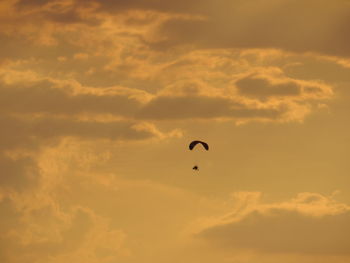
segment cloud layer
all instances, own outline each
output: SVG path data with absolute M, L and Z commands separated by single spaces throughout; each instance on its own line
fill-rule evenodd
M 237 209 L 227 214 L 226 196 L 214 201 L 213 192 L 218 196 L 224 180 L 213 183 L 213 175 L 189 176 L 177 158 L 187 163 L 193 162 L 179 149 L 192 137 L 208 136 L 207 127 L 230 127 L 230 136 L 235 133 L 238 125 L 249 124 L 283 127 L 308 122 L 308 117 L 330 111 L 338 95 L 338 87 L 349 80 L 349 61 L 348 28 L 350 7 L 347 1 L 238 0 L 198 1 L 131 0 L 127 1 L 67 0 L 7 0 L 0 3 L 0 262 L 13 263 L 31 262 L 46 263 L 79 262 L 90 263 L 127 262 L 237 262 L 224 257 L 234 251 L 270 254 L 343 256 L 348 259 L 350 249 L 348 236 L 349 207 L 319 194 L 301 193 L 295 199 L 280 203 L 263 203 L 255 197 L 245 202 L 246 195 L 238 193 Z M 239 148 L 235 140 L 235 153 L 225 152 L 225 158 L 241 155 L 254 159 L 257 152 L 248 152 L 246 145 L 255 143 L 246 139 Z M 185 231 L 193 221 L 197 222 L 195 239 Z M 206 242 L 208 250 L 195 248 L 198 240 Z M 215 254 L 217 244 L 225 253 Z M 215 152 L 220 152 L 220 137 Z M 260 143 L 270 147 L 269 140 Z M 242 257 L 239 261 L 252 263 Z M 213 214 L 225 214 L 218 218 Z
M 196 237 L 205 239 L 227 249 L 242 249 L 253 250 L 266 253 L 309 254 L 318 255 L 322 254 L 329 255 L 347 255 L 350 253 L 349 238 L 349 229 L 348 225 L 350 214 L 348 205 L 335 202 L 332 198 L 326 197 L 318 194 L 308 193 L 303 193 L 298 195 L 295 199 L 288 202 L 272 204 L 266 204 L 258 203 L 240 211 L 234 212 L 208 227 L 199 232 Z

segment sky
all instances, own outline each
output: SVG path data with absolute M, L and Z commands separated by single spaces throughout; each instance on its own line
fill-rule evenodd
M 7 263 L 152 263 L 329 263 L 350 263 L 350 161 L 350 102 L 350 0 L 179 0 L 175 1 L 155 0 L 0 0 L 0 262 Z M 209 144 L 209 152 L 199 145 L 191 152 L 187 145 L 193 140 L 203 140 Z M 199 171 L 191 170 L 194 165 L 199 165 Z

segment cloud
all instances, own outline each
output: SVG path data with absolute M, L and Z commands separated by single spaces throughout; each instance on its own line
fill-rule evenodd
M 292 200 L 287 202 L 272 204 L 263 204 L 257 199 L 249 206 L 239 209 L 216 222 L 212 222 L 210 226 L 203 228 L 196 236 L 199 238 L 207 240 L 227 249 L 242 249 L 253 250 L 266 253 L 279 253 L 327 255 L 350 255 L 350 242 L 348 230 L 348 223 L 350 219 L 350 209 L 347 205 L 335 202 L 331 197 L 326 197 L 319 194 L 309 193 L 302 193 Z
M 166 2 L 159 0 L 152 1 L 142 0 L 131 0 L 126 2 L 121 0 L 109 1 L 99 2 L 101 1 L 92 0 L 86 1 L 76 0 L 72 1 L 74 6 L 78 6 L 79 7 L 88 5 L 92 5 L 99 11 L 115 13 L 124 12 L 127 10 L 155 10 L 165 12 L 179 12 L 184 13 L 189 12 L 193 12 L 199 6 L 194 1 L 186 2 L 183 0 L 176 2 Z M 16 7 L 20 9 L 27 9 L 35 7 L 44 7 L 50 4 L 50 2 L 54 2 L 57 6 L 59 4 L 63 5 L 65 2 L 58 0 L 59 1 L 37 0 L 32 1 L 24 0 L 20 0 L 16 3 Z M 203 3 L 205 1 L 199 1 Z
M 193 214 L 199 197 L 178 188 L 155 183 L 150 180 L 133 180 L 129 178 L 123 178 L 123 174 L 117 173 L 113 167 L 107 165 L 104 154 L 114 148 L 110 144 L 102 141 L 102 145 L 91 142 L 82 142 L 69 138 L 63 143 L 45 148 L 37 157 L 37 162 L 42 174 L 40 185 L 31 191 L 18 193 L 13 192 L 3 199 L 0 194 L 0 213 L 4 216 L 0 218 L 0 259 L 6 262 L 47 262 L 51 263 L 72 262 L 104 263 L 117 261 L 132 262 L 137 262 L 141 259 L 148 260 L 156 258 L 166 253 L 168 247 L 178 243 L 171 236 L 176 236 L 181 226 L 188 222 L 188 217 Z M 116 151 L 125 146 L 119 144 L 114 146 Z M 154 232 L 155 223 L 162 231 Z M 174 209 L 183 213 L 174 215 Z M 137 166 L 138 162 L 133 162 L 131 166 Z M 134 149 L 140 150 L 140 145 Z M 109 160 L 112 164 L 116 160 Z M 102 168 L 105 172 L 98 172 Z M 164 212 L 159 214 L 160 209 Z
M 292 0 L 246 1 L 231 1 L 223 0 L 217 1 L 214 8 L 209 0 L 193 1 L 178 1 L 174 2 L 134 0 L 128 1 L 60 1 L 28 1 L 22 0 L 16 2 L 13 8 L 9 8 L 11 15 L 9 21 L 14 24 L 25 21 L 36 26 L 36 30 L 43 31 L 38 36 L 36 42 L 49 44 L 57 43 L 57 32 L 66 31 L 61 25 L 85 25 L 87 30 L 109 23 L 111 18 L 119 18 L 130 12 L 139 12 L 139 14 L 151 13 L 160 19 L 140 19 L 142 22 L 159 21 L 153 24 L 150 30 L 142 31 L 133 29 L 140 28 L 141 23 L 131 23 L 139 19 L 129 16 L 124 21 L 125 29 L 137 35 L 152 47 L 159 50 L 180 45 L 194 45 L 199 48 L 213 48 L 217 49 L 240 48 L 244 49 L 255 48 L 265 49 L 274 48 L 296 52 L 312 52 L 340 56 L 349 56 L 350 51 L 346 44 L 347 40 L 346 30 L 349 25 L 349 17 L 350 8 L 346 0 L 326 1 L 309 0 L 301 2 L 296 2 Z M 22 31 L 27 38 L 29 27 L 14 31 Z M 38 28 L 41 23 L 43 27 Z M 158 27 L 157 31 L 154 26 Z
M 237 1 L 233 2 L 221 1 L 216 4 L 216 8 L 212 8 L 205 20 L 171 19 L 160 26 L 159 33 L 166 40 L 156 43 L 156 47 L 168 47 L 185 44 L 194 44 L 201 48 L 277 48 L 297 52 L 313 52 L 341 56 L 350 56 L 350 49 L 346 47 L 346 35 L 344 30 L 349 26 L 349 17 L 350 8 L 346 1 L 338 0 L 334 2 L 309 0 L 301 2 L 289 0 L 279 0 L 263 1 L 256 0 L 252 1 Z
M 120 87 L 111 87 L 104 89 L 96 89 L 83 87 L 77 83 L 41 78 L 32 73 L 24 74 L 16 71 L 12 74 L 4 74 L 0 88 L 2 95 L 0 101 L 3 106 L 0 111 L 3 115 L 0 121 L 3 128 L 1 132 L 3 143 L 1 147 L 8 148 L 21 146 L 26 147 L 36 142 L 58 137 L 71 136 L 93 139 L 102 138 L 116 140 L 140 140 L 165 135 L 152 125 L 143 125 L 143 122 L 134 120 L 134 117 L 151 95 L 146 92 L 135 89 L 131 89 Z
M 26 127 L 26 135 L 22 136 L 32 137 L 42 139 L 57 137 L 72 136 L 84 138 L 98 139 L 99 138 L 107 138 L 112 140 L 116 140 L 131 139 L 129 140 L 146 139 L 152 137 L 153 135 L 150 130 L 144 129 L 138 129 L 138 126 L 134 123 L 126 121 L 97 122 L 95 121 L 76 121 L 68 119 L 50 119 L 46 118 L 40 119 L 32 121 L 19 121 L 19 123 Z
M 94 95 L 93 91 L 88 93 L 73 94 L 72 89 L 72 85 L 67 86 L 65 83 L 57 83 L 43 79 L 44 80 L 33 81 L 27 80 L 27 84 L 24 79 L 23 82 L 17 80 L 16 82 L 11 84 L 2 83 L 0 90 L 2 94 L 1 99 L 1 103 L 3 106 L 1 110 L 4 113 L 39 113 L 62 114 L 95 113 L 112 113 L 116 115 L 129 115 L 140 107 L 140 102 L 132 97 L 138 94 L 137 90 L 128 94 L 128 89 L 115 89 L 115 94 L 110 90 L 109 94 L 98 94 L 98 90 Z
M 6 190 L 10 189 L 25 190 L 34 186 L 37 185 L 39 177 L 40 172 L 38 167 L 35 161 L 29 157 L 23 157 L 15 159 L 0 153 L 0 165 L 1 169 L 0 178 L 0 190 Z
M 100 21 L 99 20 L 88 15 L 89 11 L 94 9 L 90 1 L 85 1 L 85 3 L 81 1 L 63 1 L 59 0 L 55 1 L 40 0 L 30 1 L 24 0 L 20 0 L 15 3 L 14 8 L 16 12 L 24 17 L 28 17 L 28 13 L 33 17 L 35 17 L 37 21 L 43 20 L 50 21 L 55 23 L 64 24 L 75 24 L 79 23 L 84 24 L 89 24 L 93 26 L 98 25 Z
M 140 112 L 139 116 L 140 118 L 160 120 L 175 119 L 205 119 L 226 118 L 241 119 L 239 118 L 247 119 L 251 118 L 272 119 L 278 119 L 283 114 L 283 110 L 275 109 L 266 109 L 250 108 L 245 105 L 236 102 L 232 100 L 220 97 L 219 98 L 202 96 L 173 97 L 161 96 L 163 97 L 158 97 L 150 101 Z
M 236 84 L 240 93 L 245 95 L 252 96 L 264 97 L 275 96 L 296 96 L 300 95 L 301 91 L 300 87 L 296 83 L 290 82 L 281 83 L 275 84 L 269 82 L 268 79 L 261 78 L 252 76 L 248 76 L 237 81 Z
M 237 88 L 240 94 L 250 97 L 256 97 L 260 99 L 266 99 L 270 97 L 290 97 L 298 100 L 298 98 L 320 99 L 325 98 L 332 96 L 332 90 L 329 86 L 322 83 L 318 83 L 317 81 L 303 81 L 285 77 L 281 76 L 266 75 L 257 73 L 252 74 L 238 79 L 235 83 Z
M 52 37 L 57 44 L 43 47 L 47 56 L 40 55 L 34 62 L 19 62 L 11 67 L 19 72 L 29 67 L 34 67 L 33 71 L 52 76 L 52 78 L 40 78 L 30 82 L 26 80 L 11 85 L 5 84 L 9 89 L 4 89 L 2 102 L 5 106 L 3 110 L 13 113 L 36 113 L 72 115 L 97 115 L 108 114 L 122 118 L 156 121 L 162 120 L 219 119 L 238 121 L 276 121 L 280 122 L 301 121 L 310 113 L 317 109 L 319 104 L 331 98 L 333 87 L 316 80 L 304 81 L 287 77 L 282 68 L 274 67 L 280 71 L 279 77 L 272 73 L 259 74 L 260 69 L 241 52 L 228 47 L 216 47 L 212 49 L 194 51 L 193 49 L 160 51 L 164 56 L 160 59 L 158 50 L 151 50 L 147 44 L 148 40 L 152 41 L 155 28 L 173 17 L 189 22 L 194 20 L 199 23 L 210 21 L 214 23 L 215 19 L 206 21 L 196 16 L 178 15 L 177 4 L 167 4 L 157 1 L 151 3 L 143 1 L 133 1 L 127 4 L 118 1 L 100 3 L 98 6 L 88 2 L 90 16 L 100 16 L 103 8 L 113 10 L 112 6 L 116 7 L 123 6 L 131 12 L 105 14 L 103 25 L 73 25 L 69 27 L 49 28 L 50 33 L 44 35 Z M 35 5 L 38 10 L 53 10 L 59 12 L 72 9 L 81 10 L 85 8 L 78 0 L 68 4 L 58 1 L 57 5 L 39 1 Z M 216 18 L 214 12 L 208 12 L 208 6 L 204 3 L 197 11 L 211 17 Z M 146 27 L 129 20 L 133 19 L 148 21 Z M 61 52 L 54 57 L 50 56 L 55 50 L 56 45 L 61 47 Z M 74 79 L 75 84 L 65 84 L 58 79 Z M 248 12 L 253 5 L 244 6 L 243 2 L 236 3 Z M 222 8 L 228 2 L 219 2 L 218 9 Z M 81 86 L 72 91 L 66 86 Z M 166 9 L 168 14 L 158 13 Z M 84 60 L 76 59 L 84 54 Z M 26 5 L 25 0 L 17 5 Z M 159 39 L 167 38 L 165 33 Z M 40 31 L 40 26 L 33 29 Z M 260 50 L 257 56 L 265 51 Z M 88 91 L 88 87 L 96 87 Z M 30 96 L 31 100 L 23 99 Z M 13 103 L 15 98 L 19 103 Z
M 127 10 L 154 10 L 162 12 L 177 13 L 198 13 L 197 9 L 198 10 L 205 1 L 187 1 L 181 0 L 174 2 L 166 2 L 159 0 L 152 1 L 142 0 L 134 0 L 126 1 L 119 0 L 115 1 L 103 1 L 105 2 L 91 1 L 99 4 L 98 10 L 106 12 L 121 12 Z
M 39 118 L 32 120 L 26 120 L 14 118 L 1 118 L 0 122 L 3 128 L 1 133 L 1 137 L 0 141 L 3 142 L 0 149 L 4 150 L 9 149 L 23 148 L 36 149 L 35 145 L 39 145 L 42 143 L 48 142 L 57 138 L 70 136 L 94 140 L 99 139 L 122 140 L 142 140 L 160 136 L 167 136 L 151 125 L 147 125 L 143 126 L 139 123 L 124 121 L 112 121 L 108 122 L 88 121 L 83 121 L 67 119 L 53 118 Z
M 177 131 L 161 132 L 155 125 L 141 121 L 131 119 L 147 98 L 148 94 L 144 92 L 125 88 L 110 88 L 102 90 L 87 89 L 73 83 L 56 80 L 41 78 L 31 72 L 27 73 L 18 71 L 14 72 L 7 71 L 8 75 L 1 72 L 0 90 L 1 94 L 0 100 L 2 105 L 0 110 L 1 114 L 0 121 L 0 162 L 2 169 L 0 176 L 0 189 L 6 191 L 14 190 L 22 192 L 37 186 L 42 180 L 42 175 L 37 165 L 36 153 L 46 146 L 59 143 L 62 138 L 69 137 L 93 141 L 101 140 L 120 141 L 138 141 L 156 138 L 161 139 L 181 135 Z
M 175 120 L 197 119 L 208 120 L 223 119 L 237 121 L 299 121 L 312 111 L 316 104 L 328 100 L 333 97 L 333 88 L 329 85 L 316 80 L 310 80 L 306 81 L 287 77 L 280 68 L 256 68 L 248 73 L 237 74 L 233 76 L 228 74 L 234 69 L 225 70 L 221 68 L 221 63 L 226 64 L 225 60 L 217 62 L 213 59 L 219 65 L 212 69 L 202 69 L 202 65 L 193 66 L 190 72 L 191 77 L 187 77 L 187 69 L 193 65 L 191 61 L 178 65 L 173 69 L 167 68 L 164 74 L 168 74 L 171 69 L 185 78 L 167 85 L 156 94 L 153 98 L 143 105 L 137 114 L 137 118 L 156 120 L 177 119 Z M 197 54 L 197 61 L 203 62 L 201 57 Z M 207 78 L 203 78 L 204 73 Z
M 311 109 L 313 103 L 329 99 L 333 94 L 331 86 L 315 81 L 303 81 L 286 77 L 280 69 L 262 70 L 257 70 L 253 73 L 231 77 L 222 74 L 216 73 L 217 69 L 213 69 L 213 79 L 201 79 L 198 74 L 203 70 L 199 68 L 191 78 L 167 84 L 156 93 L 152 93 L 138 89 L 118 86 L 114 87 L 94 88 L 83 86 L 78 81 L 66 81 L 38 76 L 35 72 L 24 72 L 16 70 L 3 70 L 1 89 L 3 95 L 0 100 L 4 107 L 0 110 L 6 114 L 45 114 L 52 117 L 64 116 L 67 118 L 83 116 L 90 118 L 107 115 L 133 122 L 148 120 L 181 120 L 196 119 L 209 120 L 222 119 L 238 121 L 289 121 L 302 120 Z M 166 68 L 165 73 L 169 75 L 169 71 L 182 72 L 184 65 L 180 65 L 174 69 Z M 227 84 L 216 87 L 213 82 L 223 82 Z M 75 119 L 70 130 L 74 134 L 74 124 L 79 124 Z M 51 125 L 63 125 L 63 118 L 60 124 L 51 121 Z M 89 130 L 86 122 L 79 122 Z M 106 123 L 100 127 L 108 125 Z
M 199 192 L 197 179 L 184 180 L 168 167 L 176 162 L 175 155 L 183 155 L 166 139 L 182 137 L 178 126 L 190 127 L 187 134 L 191 133 L 194 121 L 199 121 L 204 125 L 212 125 L 214 121 L 228 121 L 234 123 L 257 122 L 301 122 L 321 104 L 326 104 L 333 98 L 339 74 L 325 77 L 324 70 L 341 68 L 342 81 L 347 79 L 346 59 L 341 67 L 339 58 L 288 53 L 284 50 L 299 52 L 309 51 L 335 55 L 347 55 L 346 35 L 335 31 L 347 26 L 347 9 L 339 2 L 308 1 L 301 3 L 277 0 L 261 1 L 237 1 L 219 0 L 214 4 L 209 0 L 191 1 L 132 0 L 128 1 L 67 0 L 10 0 L 0 2 L 0 161 L 0 224 L 0 261 L 49 263 L 76 262 L 94 263 L 146 261 L 161 262 L 169 260 L 180 262 L 176 257 L 169 259 L 169 255 L 183 255 L 183 241 L 178 234 L 199 212 L 208 215 L 222 209 L 220 202 L 210 201 L 178 189 L 156 184 L 153 180 L 185 186 L 196 185 Z M 336 246 L 315 240 L 314 248 L 304 242 L 304 249 L 291 236 L 291 231 L 312 234 L 309 229 L 331 225 L 319 232 L 342 245 L 348 241 L 340 230 L 348 219 L 347 208 L 319 195 L 308 194 L 286 203 L 262 204 L 258 201 L 202 226 L 197 237 L 231 250 L 232 246 L 266 252 L 315 253 L 327 244 L 326 253 L 346 253 L 347 245 Z M 272 238 L 278 239 L 277 234 L 266 240 L 253 234 L 271 230 L 278 226 L 286 239 L 278 245 Z M 202 262 L 219 260 L 205 257 L 201 251 L 191 251 L 193 260 Z M 320 233 L 309 240 L 322 239 Z M 337 240 L 330 231 L 340 234 Z M 155 225 L 163 231 L 154 231 Z M 129 245 L 133 249 L 129 258 Z M 314 74 L 304 74 L 306 69 Z M 158 158 L 156 167 L 152 162 Z M 334 226 L 337 219 L 339 229 Z
M 36 0 L 32 1 L 24 0 L 20 0 L 16 2 L 16 6 L 19 8 L 34 7 L 42 6 L 47 4 L 51 1 L 47 0 Z
M 1 248 L 0 258 L 6 262 L 21 262 L 25 261 L 46 262 L 57 262 L 83 260 L 85 262 L 108 262 L 117 259 L 126 255 L 127 251 L 124 246 L 125 235 L 122 231 L 111 228 L 104 218 L 98 216 L 91 211 L 85 208 L 78 207 L 69 213 L 61 211 L 57 212 L 58 207 L 49 206 L 41 207 L 37 209 L 18 209 L 13 201 L 9 199 L 0 200 L 0 210 L 5 217 L 10 221 L 0 220 L 1 227 L 0 240 Z

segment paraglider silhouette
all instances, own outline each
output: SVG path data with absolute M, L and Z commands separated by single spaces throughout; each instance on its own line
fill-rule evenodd
M 208 144 L 202 141 L 194 140 L 196 141 L 192 141 L 189 145 L 189 149 L 192 150 L 193 150 L 196 145 L 198 144 L 202 144 L 204 148 L 205 148 L 208 152 L 209 148 Z
M 192 141 L 189 145 L 189 149 L 192 151 L 198 144 L 201 144 L 207 152 L 209 149 L 209 145 L 205 142 L 197 140 L 194 140 L 196 141 Z M 196 171 L 199 171 L 199 169 L 198 165 L 195 165 L 192 169 Z

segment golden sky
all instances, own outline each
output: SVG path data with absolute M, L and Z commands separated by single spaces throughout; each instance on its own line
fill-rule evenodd
M 0 262 L 5 263 L 269 263 L 350 263 L 350 102 L 350 0 L 342 0 L 94 0 L 0 0 Z M 188 151 L 188 144 L 195 139 L 205 140 L 211 149 L 207 152 L 201 147 Z M 191 170 L 194 164 L 199 165 L 199 172 Z

